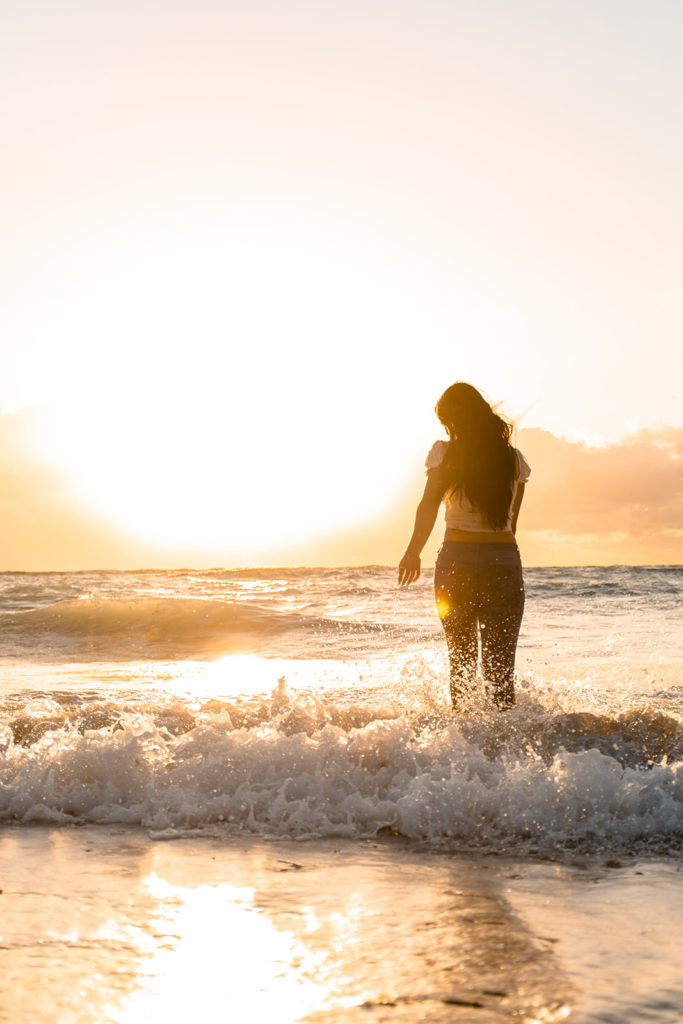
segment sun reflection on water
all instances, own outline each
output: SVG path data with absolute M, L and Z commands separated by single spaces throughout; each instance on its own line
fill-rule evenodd
M 280 930 L 254 905 L 254 889 L 226 883 L 188 887 L 173 885 L 153 872 L 144 879 L 143 886 L 157 903 L 157 915 L 150 923 L 148 935 L 143 932 L 128 935 L 128 941 L 136 944 L 144 958 L 138 989 L 119 1006 L 108 1010 L 110 1019 L 125 1024 L 148 1024 L 149 1020 L 186 1021 L 201 1008 L 211 1007 L 222 1019 L 243 1020 L 272 1020 L 282 1024 L 296 1021 L 321 1003 L 324 990 L 309 978 L 317 958 L 291 932 Z
M 180 697 L 205 697 L 210 698 L 271 696 L 278 692 L 291 691 L 319 691 L 355 688 L 363 679 L 364 663 L 350 659 L 346 662 L 317 659 L 264 658 L 256 654 L 231 654 L 209 662 L 197 661 L 170 662 L 158 668 L 156 677 L 150 680 L 158 690 Z

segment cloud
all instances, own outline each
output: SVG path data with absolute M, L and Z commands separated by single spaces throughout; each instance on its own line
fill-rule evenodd
M 618 442 L 603 446 L 593 446 L 571 441 L 539 429 L 520 430 L 519 443 L 533 467 L 520 522 L 520 542 L 528 564 L 680 564 L 683 560 L 683 429 L 664 426 L 642 429 Z
M 524 510 L 524 529 L 529 530 L 556 530 L 569 534 L 623 534 L 630 538 L 659 538 L 664 534 L 675 536 L 683 532 L 683 428 L 662 427 L 644 429 L 620 442 L 601 447 L 589 447 L 538 429 L 520 431 L 519 444 L 534 467 Z

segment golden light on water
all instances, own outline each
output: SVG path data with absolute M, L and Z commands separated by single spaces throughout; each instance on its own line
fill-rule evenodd
M 433 857 L 378 842 L 356 848 L 336 842 L 271 843 L 235 836 L 162 839 L 126 829 L 101 828 L 74 830 L 20 830 L 3 840 L 3 852 L 18 853 L 6 875 L 2 929 L 4 971 L 0 985 L 6 1008 L 18 1020 L 73 1020 L 81 1024 L 146 1024 L 150 1020 L 181 1024 L 193 1019 L 296 1022 L 316 1012 L 331 1020 L 351 1020 L 388 1011 L 409 1020 L 452 1021 L 454 1007 L 481 1006 L 496 1018 L 548 1023 L 563 1021 L 572 1002 L 571 986 L 553 952 L 541 946 L 507 900 L 504 872 L 470 858 Z M 22 984 L 27 975 L 41 983 Z
M 358 683 L 359 674 L 363 671 L 363 663 L 353 659 L 332 662 L 314 657 L 296 661 L 284 658 L 267 658 L 254 654 L 229 654 L 211 661 L 168 662 L 153 679 L 155 687 L 163 693 L 188 699 L 231 699 L 235 697 L 254 697 L 263 700 L 280 701 L 284 706 L 290 698 L 290 693 L 301 691 L 316 695 L 328 690 L 352 690 Z
M 121 936 L 113 932 L 101 938 L 127 938 L 140 946 L 143 957 L 137 991 L 119 1006 L 108 1009 L 109 1018 L 122 1024 L 147 1024 L 151 1020 L 182 1024 L 193 1018 L 199 1009 L 211 1007 L 214 1019 L 276 1021 L 280 1024 L 293 1024 L 320 1004 L 326 990 L 310 978 L 320 956 L 313 955 L 293 932 L 279 929 L 255 905 L 255 889 L 226 883 L 188 887 L 173 885 L 153 872 L 142 883 L 156 904 L 158 916 L 148 924 L 154 939 L 142 932 Z

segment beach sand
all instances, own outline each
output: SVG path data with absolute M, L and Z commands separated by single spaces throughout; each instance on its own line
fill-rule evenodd
M 0 1020 L 19 1024 L 51 1019 L 61 1024 L 202 1021 L 338 1022 L 468 1021 L 675 1022 L 683 1021 L 683 982 L 680 971 L 683 906 L 680 864 L 671 859 L 619 862 L 606 857 L 568 863 L 433 851 L 393 836 L 371 841 L 269 841 L 241 836 L 166 838 L 141 830 L 85 826 L 68 828 L 6 826 L 0 833 Z

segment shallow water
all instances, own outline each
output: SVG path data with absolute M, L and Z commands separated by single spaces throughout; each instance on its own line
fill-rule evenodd
M 225 834 L 243 831 L 265 836 L 370 838 L 380 831 L 459 850 L 514 850 L 535 856 L 563 850 L 679 852 L 683 838 L 683 680 L 679 607 L 683 569 L 555 569 L 527 571 L 527 609 L 518 658 L 517 705 L 502 716 L 480 696 L 456 716 L 449 710 L 445 654 L 427 577 L 413 590 L 397 590 L 393 573 L 386 569 L 44 574 L 3 575 L 3 682 L 0 698 L 0 820 L 21 823 L 86 823 L 139 825 L 161 834 Z
M 397 652 L 439 641 L 442 634 L 434 610 L 430 569 L 411 588 L 397 588 L 394 569 L 372 567 L 341 569 L 305 569 L 47 573 L 0 573 L 0 655 L 5 659 L 56 662 L 220 657 L 232 653 L 254 653 L 267 657 L 342 659 Z M 527 604 L 520 649 L 565 657 L 620 657 L 643 654 L 653 658 L 679 650 L 683 632 L 679 614 L 683 579 L 683 566 L 552 568 L 524 570 Z
M 5 827 L 0 833 L 3 971 L 0 975 L 0 1018 L 23 1024 L 47 1018 L 77 1024 L 134 1024 L 160 1019 L 172 1024 L 198 1016 L 207 1021 L 275 1020 L 278 1024 L 384 1022 L 571 1024 L 675 1024 L 683 999 L 680 947 L 683 894 L 678 867 L 666 859 L 619 864 L 613 859 L 589 857 L 562 864 L 510 857 L 442 853 L 402 839 L 270 841 L 248 837 L 152 840 L 138 829 Z

